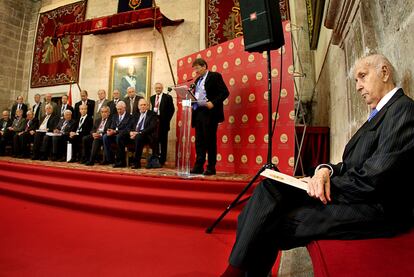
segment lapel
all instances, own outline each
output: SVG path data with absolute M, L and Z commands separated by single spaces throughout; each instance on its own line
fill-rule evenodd
M 368 132 L 376 129 L 377 127 L 382 121 L 389 107 L 398 99 L 402 96 L 404 95 L 403 90 L 401 89 L 400 88 L 386 104 L 371 121 L 366 121 L 350 140 L 346 146 L 344 152 L 343 157 L 346 157 L 356 144 L 363 135 Z

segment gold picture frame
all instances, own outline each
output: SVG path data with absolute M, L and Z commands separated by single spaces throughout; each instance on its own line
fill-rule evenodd
M 111 56 L 110 76 L 109 83 L 108 98 L 112 100 L 112 94 L 113 90 L 118 89 L 121 93 L 121 99 L 125 98 L 127 88 L 131 86 L 135 87 L 137 95 L 140 95 L 149 100 L 151 92 L 151 79 L 152 57 L 152 52 L 145 52 L 141 53 L 136 53 L 120 55 Z

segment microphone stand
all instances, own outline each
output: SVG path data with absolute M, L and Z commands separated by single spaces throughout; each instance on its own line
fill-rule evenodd
M 266 169 L 271 169 L 279 171 L 275 164 L 272 163 L 272 118 L 272 94 L 271 57 L 270 49 L 268 49 L 267 52 L 268 77 L 268 137 L 268 141 L 267 162 L 259 170 L 253 178 L 244 188 L 239 194 L 227 207 L 211 226 L 208 227 L 205 232 L 209 234 L 213 232 L 213 230 L 219 223 L 227 214 L 230 210 L 239 205 L 247 201 L 251 197 L 247 197 L 244 199 L 240 200 L 243 196 L 255 182 L 262 172 Z

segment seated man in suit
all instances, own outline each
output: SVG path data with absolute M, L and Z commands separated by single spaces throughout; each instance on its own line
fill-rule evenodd
M 11 119 L 14 120 L 16 115 L 16 111 L 20 109 L 23 111 L 23 119 L 24 117 L 25 119 L 28 108 L 28 106 L 24 103 L 24 99 L 21 95 L 17 97 L 16 102 L 12 107 L 11 110 Z
M 23 116 L 23 111 L 22 109 L 18 109 L 15 113 L 15 117 L 11 126 L 9 128 L 8 126 L 9 136 L 9 140 L 12 141 L 14 136 L 25 129 L 26 120 Z M 18 149 L 14 147 L 16 146 L 13 143 L 13 151 L 12 155 L 13 157 L 17 157 L 18 155 Z
M 69 133 L 75 131 L 76 126 L 76 122 L 72 118 L 72 111 L 68 109 L 64 111 L 64 118 L 60 120 L 57 126 L 53 131 L 56 136 L 51 136 L 52 142 L 52 161 L 65 161 L 65 156 L 67 149 L 67 142 L 69 139 Z
M 89 135 L 93 125 L 93 121 L 92 116 L 87 114 L 88 110 L 88 106 L 84 104 L 79 106 L 79 115 L 80 117 L 75 125 L 75 129 L 69 133 L 69 141 L 72 145 L 72 158 L 67 162 L 73 163 L 78 161 L 82 162 L 82 160 L 86 160 L 86 157 L 81 157 L 82 152 L 81 151 L 81 144 L 84 136 Z
M 153 155 L 158 157 L 158 141 L 157 137 L 158 133 L 158 126 L 159 120 L 157 114 L 149 109 L 148 102 L 143 98 L 141 98 L 138 103 L 139 111 L 139 115 L 134 118 L 130 127 L 129 138 L 126 139 L 134 141 L 135 147 L 134 165 L 131 167 L 135 169 L 141 168 L 141 159 L 143 148 L 146 144 L 150 144 L 152 149 Z
M 9 114 L 10 116 L 9 112 L 10 111 L 4 110 L 2 114 L 2 118 L 0 120 L 0 155 L 4 155 L 5 150 L 5 146 L 9 139 L 10 135 L 9 129 L 8 129 L 12 124 L 13 121 L 10 119 Z
M 24 158 L 28 158 L 30 155 L 29 143 L 33 142 L 35 131 L 39 126 L 39 122 L 37 118 L 34 118 L 34 114 L 33 112 L 29 110 L 26 114 L 26 122 L 23 130 L 15 134 L 13 138 L 13 148 L 18 157 Z
M 125 154 L 125 137 L 128 137 L 129 133 L 129 129 L 131 118 L 130 114 L 126 112 L 126 106 L 125 102 L 121 101 L 117 105 L 117 114 L 112 116 L 112 121 L 110 126 L 103 138 L 104 149 L 105 157 L 103 164 L 108 164 L 113 163 L 114 159 L 114 153 L 112 152 L 111 145 L 115 143 L 117 147 L 116 154 L 116 159 L 115 163 L 113 167 L 126 167 Z
M 90 158 L 85 162 L 85 165 L 91 166 L 95 163 L 98 152 L 100 148 L 103 144 L 103 136 L 106 132 L 111 124 L 110 113 L 110 108 L 107 106 L 103 106 L 100 110 L 101 112 L 100 117 L 95 121 L 90 135 L 85 136 L 83 139 L 83 148 L 82 157 Z
M 46 132 L 50 132 L 55 128 L 59 121 L 59 117 L 53 113 L 53 106 L 50 104 L 46 104 L 45 109 L 45 116 L 34 136 L 33 149 L 33 155 L 32 160 L 38 160 L 41 158 L 45 161 L 47 158 L 46 153 L 48 153 L 48 149 L 49 145 L 48 146 L 49 139 L 44 137 L 46 137 Z
M 396 87 L 391 63 L 383 55 L 376 54 L 363 57 L 356 62 L 353 71 L 356 83 L 356 90 L 372 111 L 367 120 L 346 145 L 343 156 L 343 162 L 336 164 L 324 164 L 317 167 L 314 176 L 308 179 L 308 187 L 307 194 L 291 186 L 267 179 L 258 185 L 249 201 L 239 216 L 236 241 L 229 259 L 230 265 L 222 276 L 266 276 L 270 272 L 279 250 L 302 246 L 316 239 L 360 239 L 392 236 L 409 229 L 412 225 L 413 189 L 411 182 L 412 161 L 414 156 L 414 101 L 403 93 L 401 88 Z

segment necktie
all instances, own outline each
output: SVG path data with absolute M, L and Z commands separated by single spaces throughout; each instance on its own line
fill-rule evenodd
M 18 108 L 16 109 L 21 109 L 21 104 L 18 104 Z
M 368 122 L 369 121 L 374 117 L 375 117 L 375 116 L 378 112 L 378 110 L 374 108 L 375 109 L 372 109 L 370 114 L 368 118 Z
M 158 109 L 159 103 L 159 95 L 157 95 L 156 98 L 155 104 L 155 108 Z
M 28 131 L 28 129 L 30 125 L 30 121 L 31 123 L 30 119 L 29 122 L 28 120 L 26 126 L 25 131 Z
M 133 114 L 134 100 L 133 98 L 130 98 L 130 114 Z
M 141 116 L 137 126 L 136 131 L 141 131 L 143 129 L 145 118 L 145 114 L 141 114 Z
M 98 131 L 103 131 L 104 127 L 106 123 L 106 119 L 102 119 L 98 129 Z

